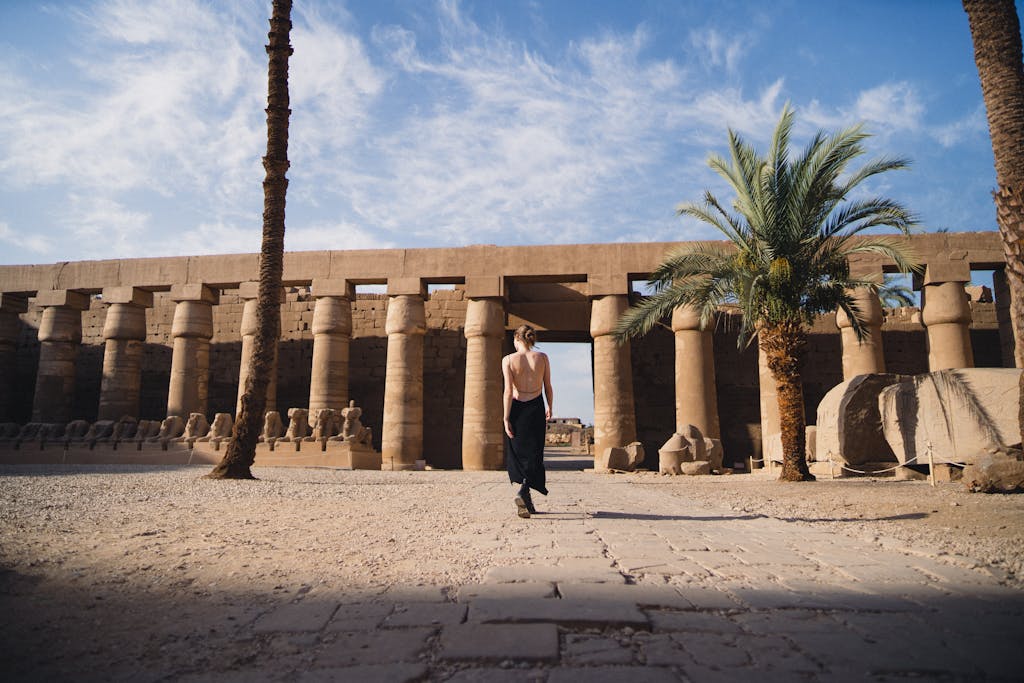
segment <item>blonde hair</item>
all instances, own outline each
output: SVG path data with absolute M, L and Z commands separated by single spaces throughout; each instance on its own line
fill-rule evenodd
M 520 340 L 522 342 L 526 345 L 527 349 L 531 349 L 535 345 L 537 340 L 536 336 L 536 332 L 533 327 L 524 324 L 517 328 L 514 333 L 514 339 Z

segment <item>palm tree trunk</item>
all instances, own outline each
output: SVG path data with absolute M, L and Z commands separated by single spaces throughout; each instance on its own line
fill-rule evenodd
M 266 154 L 262 160 L 265 167 L 263 233 L 259 264 L 259 280 L 257 314 L 257 331 L 254 341 L 251 364 L 233 434 L 223 459 L 207 477 L 213 478 L 252 479 L 251 467 L 255 457 L 255 449 L 262 424 L 280 326 L 279 293 L 282 281 L 288 160 L 287 156 L 289 119 L 288 60 L 293 51 L 290 45 L 290 20 L 292 0 L 274 0 L 267 50 L 269 57 L 267 123 L 268 137 Z
M 759 343 L 765 352 L 768 366 L 776 383 L 778 402 L 783 461 L 781 480 L 790 481 L 812 481 L 816 478 L 809 472 L 806 460 L 806 446 L 804 404 L 802 388 L 801 364 L 806 345 L 806 335 L 799 323 L 783 323 L 764 327 L 759 332 Z
M 1015 342 L 1015 366 L 1024 369 L 1024 71 L 1020 25 L 1014 0 L 962 0 L 968 16 L 993 148 L 998 189 L 994 194 L 998 227 L 1003 239 L 1006 262 L 1006 274 L 1010 295 L 1010 314 Z M 1024 372 L 1020 380 L 1019 423 L 1021 436 L 1024 441 Z

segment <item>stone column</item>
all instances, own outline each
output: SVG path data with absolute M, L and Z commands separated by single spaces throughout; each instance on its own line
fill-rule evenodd
M 699 314 L 690 307 L 678 307 L 673 313 L 671 324 L 675 339 L 675 388 L 676 432 L 684 434 L 685 426 L 691 424 L 699 428 L 706 438 L 720 438 L 712 331 L 699 329 Z
M 387 292 L 389 296 L 386 319 L 386 333 L 388 337 L 382 433 L 382 468 L 398 470 L 416 469 L 418 460 L 423 460 L 423 352 L 426 327 L 424 302 L 426 291 L 418 277 L 389 279 Z
M 611 336 L 621 316 L 629 306 L 627 293 L 629 286 L 628 277 L 605 276 L 596 278 L 592 274 L 589 278 L 592 302 L 590 332 L 593 339 L 594 405 L 594 453 L 600 455 L 606 448 L 624 446 L 636 440 L 636 424 L 629 342 L 619 345 Z
M 766 353 L 761 349 L 758 341 L 758 372 L 762 454 L 761 457 L 764 461 L 763 466 L 771 470 L 771 450 L 770 446 L 773 435 L 781 433 L 777 388 L 776 383 L 768 366 Z
M 212 306 L 219 301 L 219 294 L 202 283 L 173 286 L 170 298 L 177 303 L 172 325 L 173 350 L 168 399 L 167 416 L 175 415 L 187 419 L 191 412 L 207 413 L 210 341 L 213 335 Z
M 102 380 L 97 418 L 101 420 L 116 420 L 126 415 L 139 418 L 142 351 L 147 332 L 145 309 L 153 305 L 153 296 L 151 292 L 132 287 L 110 287 L 103 290 L 103 301 L 108 305 L 103 332 L 105 340 Z
M 26 312 L 27 308 L 27 297 L 0 292 L 0 422 L 14 421 L 15 411 L 15 400 L 14 391 L 17 361 L 16 350 L 20 327 L 19 314 Z
M 1010 292 L 1005 270 L 1001 269 L 993 271 L 993 290 L 996 312 L 996 316 L 999 328 L 1001 366 L 1005 368 L 1012 368 L 1016 366 L 1015 350 L 1016 344 L 1014 336 L 1010 314 Z
M 244 282 L 239 285 L 239 296 L 244 302 L 240 331 L 242 342 L 238 387 L 236 403 L 236 417 L 241 409 L 241 400 L 249 374 L 254 345 L 255 336 L 258 328 L 257 313 L 258 305 L 258 282 Z M 265 412 L 276 411 L 277 363 L 277 344 L 274 348 L 274 358 L 266 397 Z M 281 299 L 283 301 L 283 291 L 280 291 Z M 278 330 L 278 339 L 281 331 Z
M 348 405 L 350 343 L 352 331 L 352 319 L 351 302 L 354 297 L 354 286 L 343 279 L 315 279 L 312 284 L 312 292 L 316 299 L 312 324 L 313 350 L 310 384 L 309 409 L 311 414 L 320 409 L 328 408 L 339 411 Z
M 862 374 L 885 373 L 885 366 L 881 330 L 884 317 L 879 297 L 866 288 L 859 288 L 852 293 L 867 335 L 862 341 L 857 338 L 850 319 L 842 309 L 837 310 L 836 324 L 841 333 L 843 377 L 845 381 Z
M 945 369 L 974 367 L 973 354 L 969 331 L 972 318 L 968 297 L 964 289 L 965 283 L 970 281 L 970 265 L 964 261 L 947 261 L 927 264 L 922 289 L 922 321 L 927 329 L 929 370 L 934 371 Z
M 31 422 L 66 423 L 73 419 L 72 412 L 75 395 L 75 366 L 82 337 L 81 312 L 89 308 L 89 295 L 71 290 L 52 290 L 37 292 L 36 304 L 44 308 L 38 334 L 40 345 L 40 356 L 33 403 Z
M 502 347 L 506 325 L 501 276 L 487 277 L 466 277 L 466 294 L 469 299 L 464 333 L 467 341 L 462 448 L 462 462 L 464 470 L 501 470 L 504 462 L 504 448 L 502 416 L 502 402 L 503 380 L 501 370 Z

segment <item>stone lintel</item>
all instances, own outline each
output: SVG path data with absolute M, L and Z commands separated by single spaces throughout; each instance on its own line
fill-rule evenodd
M 426 298 L 426 287 L 422 279 L 418 277 L 399 277 L 395 278 L 388 278 L 387 291 L 387 295 L 391 296 L 408 295 L 413 296 L 417 295 Z
M 492 276 L 467 276 L 465 283 L 465 293 L 466 297 L 471 299 L 484 298 L 507 298 L 507 290 L 502 276 L 498 275 Z
M 885 283 L 883 267 L 877 262 L 858 262 L 850 260 L 850 275 L 859 279 L 869 279 L 881 285 Z
M 213 305 L 219 303 L 219 292 L 204 284 L 195 283 L 195 284 L 174 285 L 171 289 L 170 299 L 176 302 L 190 301 L 203 302 Z
M 312 294 L 316 297 L 333 297 L 346 298 L 351 300 L 356 298 L 355 284 L 348 280 L 343 278 L 317 278 L 312 281 Z
M 23 295 L 14 294 L 10 293 L 0 292 L 0 312 L 18 313 L 19 314 L 27 311 L 28 301 L 28 297 Z
M 44 290 L 37 292 L 35 300 L 36 305 L 45 307 L 54 306 L 66 307 L 81 310 L 87 310 L 90 306 L 90 299 L 89 295 L 78 291 L 66 289 L 60 289 L 58 290 Z
M 102 299 L 104 303 L 111 304 L 126 304 L 139 306 L 148 308 L 153 306 L 153 294 L 151 291 L 129 286 L 115 286 L 113 287 L 105 287 L 102 291 Z
M 939 284 L 949 282 L 971 282 L 970 263 L 965 260 L 947 260 L 945 261 L 937 261 L 928 263 L 924 274 L 923 285 Z
M 258 298 L 259 292 L 259 281 L 247 281 L 239 284 L 238 291 L 239 298 L 243 300 L 254 300 Z M 279 288 L 279 302 L 283 303 L 286 299 L 283 288 Z
M 617 274 L 588 274 L 589 296 L 593 298 L 610 295 L 628 295 L 630 292 L 630 281 L 628 275 L 624 273 Z

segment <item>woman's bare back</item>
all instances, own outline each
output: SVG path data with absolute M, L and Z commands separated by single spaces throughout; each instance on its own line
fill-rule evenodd
M 504 362 L 508 369 L 513 391 L 513 398 L 520 401 L 528 401 L 540 395 L 544 388 L 545 375 L 548 370 L 548 360 L 546 355 L 542 352 L 530 350 L 516 352 L 505 357 Z

